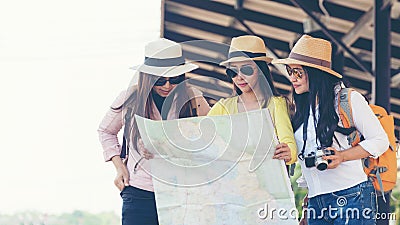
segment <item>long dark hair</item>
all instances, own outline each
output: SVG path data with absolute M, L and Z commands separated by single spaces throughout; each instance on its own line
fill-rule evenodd
M 292 120 L 293 131 L 295 131 L 303 124 L 305 119 L 309 117 L 309 108 L 311 107 L 314 118 L 314 124 L 308 124 L 308 126 L 316 126 L 316 135 L 322 146 L 331 146 L 333 141 L 333 134 L 338 124 L 339 118 L 335 110 L 335 86 L 340 83 L 340 79 L 324 71 L 310 67 L 303 66 L 304 71 L 308 76 L 309 88 L 309 92 L 301 94 L 296 94 L 293 88 L 293 102 L 295 105 L 295 113 Z M 319 119 L 316 122 L 316 108 L 318 102 Z
M 127 148 L 132 140 L 133 146 L 137 146 L 137 142 L 140 137 L 137 125 L 133 118 L 135 114 L 145 118 L 153 119 L 153 111 L 152 102 L 153 104 L 152 89 L 154 84 L 159 77 L 157 76 L 147 74 L 140 72 L 139 74 L 138 85 L 133 86 L 130 90 L 129 96 L 121 106 L 111 108 L 115 111 L 122 110 L 124 113 L 125 128 L 124 126 L 124 138 L 126 142 L 126 146 Z M 195 116 L 192 110 L 190 101 L 187 102 L 188 96 L 194 96 L 184 82 L 174 88 L 171 93 L 173 95 L 170 99 L 174 99 L 176 94 L 177 100 L 177 117 L 180 118 Z M 159 113 L 167 113 L 171 109 L 170 105 L 165 106 L 169 110 Z M 172 104 L 172 101 L 167 101 L 166 100 L 164 104 Z
M 268 65 L 265 61 L 256 60 L 254 61 L 257 66 L 259 70 L 259 73 L 263 75 L 265 77 L 259 77 L 259 81 L 260 87 L 261 90 L 263 95 L 269 97 L 273 97 L 269 95 L 268 89 L 267 84 L 270 88 L 273 96 L 278 96 L 282 96 L 281 95 L 277 90 L 274 85 L 272 76 Z M 242 91 L 234 84 L 234 95 L 241 95 Z M 268 105 L 266 104 L 262 107 L 266 107 Z M 266 99 L 266 102 L 267 103 L 269 99 Z M 264 82 L 267 81 L 267 83 Z

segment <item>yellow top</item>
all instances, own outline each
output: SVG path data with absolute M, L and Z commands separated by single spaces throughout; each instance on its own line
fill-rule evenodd
M 297 161 L 297 148 L 291 123 L 289 117 L 287 104 L 285 98 L 281 97 L 272 97 L 271 102 L 268 106 L 273 121 L 275 126 L 275 132 L 278 138 L 281 143 L 286 143 L 289 147 L 291 151 L 291 160 L 285 164 L 289 165 Z M 239 95 L 234 97 L 225 99 L 223 98 L 218 101 L 211 109 L 207 115 L 210 116 L 217 115 L 221 115 L 238 114 L 238 99 Z

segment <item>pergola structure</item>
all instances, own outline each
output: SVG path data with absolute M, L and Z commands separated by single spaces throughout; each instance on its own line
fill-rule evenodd
M 206 40 L 229 44 L 232 37 L 247 34 L 252 34 L 262 37 L 266 43 L 271 56 L 278 58 L 287 57 L 291 47 L 300 36 L 305 33 L 330 40 L 333 44 L 333 69 L 341 73 L 351 84 L 356 89 L 369 98 L 373 103 L 385 107 L 395 118 L 396 134 L 399 138 L 400 126 L 400 1 L 394 0 L 225 0 L 207 1 L 203 0 L 162 0 L 162 19 L 161 36 L 179 42 L 185 42 L 195 40 Z M 208 59 L 219 62 L 225 59 L 228 49 L 223 49 L 218 45 L 197 45 L 193 43 L 184 44 L 185 57 L 189 60 Z M 217 78 L 223 83 L 230 82 L 224 74 L 224 69 L 215 63 L 200 63 L 200 68 L 190 75 L 206 78 Z M 291 89 L 284 67 L 276 67 L 271 65 L 274 81 L 279 91 L 283 94 L 288 94 Z M 217 99 L 219 94 L 214 92 Z M 202 79 L 203 83 L 208 79 Z

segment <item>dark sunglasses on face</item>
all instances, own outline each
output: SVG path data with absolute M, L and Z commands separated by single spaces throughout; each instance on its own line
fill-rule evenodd
M 290 78 L 293 74 L 296 79 L 297 80 L 298 80 L 302 79 L 303 73 L 304 75 L 304 70 L 300 68 L 291 68 L 290 66 L 286 65 L 286 69 L 289 75 Z
M 164 86 L 167 82 L 168 80 L 171 85 L 173 85 L 178 84 L 184 81 L 185 79 L 185 75 L 183 74 L 178 76 L 172 77 L 171 77 L 168 79 L 164 77 L 160 77 L 155 83 L 154 86 Z
M 254 70 L 252 66 L 250 65 L 245 65 L 241 67 L 239 69 L 241 73 L 242 74 L 246 76 L 250 76 L 254 74 Z M 238 69 L 236 67 L 226 68 L 226 73 L 229 77 L 233 78 L 237 76 L 238 74 Z

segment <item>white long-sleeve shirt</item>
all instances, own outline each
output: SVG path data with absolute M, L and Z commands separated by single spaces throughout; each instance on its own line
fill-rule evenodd
M 356 185 L 368 179 L 363 170 L 362 161 L 358 160 L 347 161 L 340 164 L 337 168 L 320 171 L 314 167 L 310 168 L 306 168 L 304 161 L 299 159 L 303 175 L 307 184 L 309 198 L 324 194 L 346 189 Z M 351 105 L 355 127 L 364 136 L 365 140 L 361 141 L 359 145 L 369 152 L 373 157 L 377 157 L 384 153 L 387 149 L 389 144 L 387 136 L 380 123 L 368 105 L 365 99 L 360 93 L 353 91 L 351 94 Z M 313 115 L 311 112 L 308 121 L 306 145 L 304 155 L 313 152 L 317 147 Z M 339 151 L 351 148 L 347 140 L 347 136 L 337 132 L 334 133 L 341 146 L 334 139 L 332 147 Z M 303 145 L 303 124 L 295 132 L 295 137 L 298 149 L 302 149 Z M 339 126 L 343 126 L 341 121 L 339 121 Z M 337 111 L 338 106 L 336 102 L 335 107 Z M 319 117 L 317 109 L 317 118 Z

